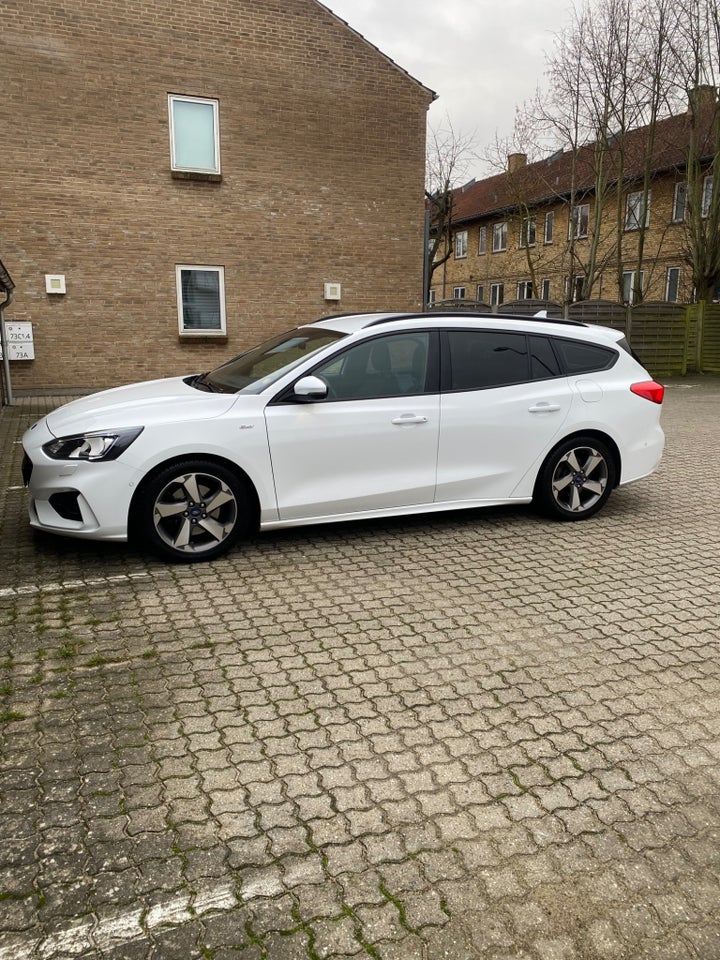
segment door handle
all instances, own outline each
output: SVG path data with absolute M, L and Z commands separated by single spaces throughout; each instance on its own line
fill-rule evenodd
M 561 406 L 558 404 L 553 404 L 545 402 L 541 402 L 528 408 L 530 413 L 542 413 L 557 412 L 561 410 Z
M 391 423 L 395 425 L 399 425 L 420 424 L 428 422 L 428 418 L 423 416 L 419 416 L 411 414 L 406 414 L 391 420 Z

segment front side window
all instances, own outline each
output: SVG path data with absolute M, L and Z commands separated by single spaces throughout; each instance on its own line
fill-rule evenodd
M 426 332 L 414 332 L 376 338 L 354 346 L 314 370 L 312 374 L 324 380 L 328 386 L 328 400 L 356 400 L 426 393 L 430 347 L 430 334 Z
M 667 269 L 666 286 L 666 300 L 670 302 L 679 302 L 680 267 L 671 267 Z
M 487 234 L 487 226 L 480 226 L 478 234 L 478 254 L 481 255 L 486 253 Z
M 461 231 L 455 234 L 455 259 L 465 258 L 467 255 L 467 240 L 468 236 L 467 231 Z
M 536 240 L 536 217 L 528 217 L 523 219 L 521 223 L 520 240 L 520 247 L 523 248 L 535 246 Z
M 176 279 L 179 332 L 183 335 L 224 335 L 226 330 L 224 279 L 224 268 L 219 266 L 176 265 Z
M 686 214 L 687 190 L 687 182 L 679 182 L 675 184 L 673 202 L 672 220 L 676 223 L 684 222 Z
M 646 206 L 645 204 L 645 196 L 643 191 L 628 193 L 626 204 L 625 231 L 638 230 L 644 222 L 645 226 L 649 226 L 650 206 L 651 195 L 648 190 Z
M 171 95 L 169 97 L 169 112 L 171 155 L 171 169 L 175 171 L 208 174 L 220 174 L 219 125 L 219 101 L 210 99 Z
M 493 225 L 493 252 L 499 252 L 507 250 L 507 222 L 502 222 Z
M 589 204 L 582 204 L 574 207 L 572 219 L 573 229 L 573 236 L 577 239 L 585 238 L 588 236 L 589 220 Z
M 450 389 L 462 391 L 497 387 L 529 380 L 529 370 L 526 335 L 522 334 L 472 330 L 460 331 L 448 331 L 450 362 Z

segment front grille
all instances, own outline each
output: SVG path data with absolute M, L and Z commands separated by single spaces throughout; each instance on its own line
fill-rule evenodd
M 23 482 L 26 487 L 28 486 L 32 475 L 33 466 L 32 462 L 26 453 L 23 456 L 21 467 Z
M 78 502 L 78 491 L 67 491 L 52 494 L 49 499 L 50 504 L 60 516 L 64 519 L 78 522 L 82 521 L 82 514 Z

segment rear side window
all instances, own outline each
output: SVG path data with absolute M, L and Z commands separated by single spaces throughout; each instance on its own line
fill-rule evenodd
M 522 334 L 475 330 L 446 332 L 449 347 L 450 383 L 449 390 L 470 390 L 501 386 L 526 381 L 530 378 L 526 336 Z
M 554 345 L 559 354 L 562 363 L 565 369 L 566 374 L 571 375 L 587 373 L 608 369 L 614 364 L 618 356 L 616 352 L 604 347 L 579 341 L 570 340 L 554 339 Z
M 561 371 L 557 357 L 548 338 L 531 335 L 528 339 L 530 348 L 531 380 L 539 380 L 553 378 L 561 375 Z

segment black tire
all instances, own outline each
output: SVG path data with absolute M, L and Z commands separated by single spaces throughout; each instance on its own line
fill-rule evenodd
M 138 494 L 137 525 L 140 536 L 161 557 L 178 562 L 189 563 L 211 560 L 225 553 L 249 530 L 252 518 L 249 500 L 243 483 L 229 468 L 210 460 L 192 459 L 167 467 L 153 477 Z
M 608 446 L 601 440 L 588 436 L 576 436 L 562 442 L 547 457 L 538 475 L 535 487 L 534 502 L 543 513 L 554 518 L 566 521 L 575 521 L 589 518 L 602 509 L 616 483 L 616 471 L 615 460 Z

